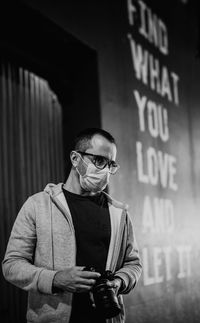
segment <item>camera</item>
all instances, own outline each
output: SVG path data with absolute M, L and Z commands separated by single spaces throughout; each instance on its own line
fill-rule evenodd
M 115 288 L 111 287 L 107 285 L 107 282 L 110 281 L 114 280 L 114 275 L 111 271 L 107 270 L 106 269 L 96 281 L 95 285 L 93 287 L 92 291 L 95 305 L 98 312 L 105 318 L 111 318 L 117 316 L 121 311 L 121 310 L 116 293 Z M 88 268 L 87 267 L 83 270 L 94 271 L 96 270 L 92 267 Z

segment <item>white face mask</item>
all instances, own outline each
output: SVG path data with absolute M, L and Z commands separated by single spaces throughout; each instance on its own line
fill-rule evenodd
M 81 156 L 82 161 L 87 165 L 86 173 L 83 175 L 81 175 L 77 167 L 76 168 L 77 171 L 80 177 L 80 184 L 82 188 L 86 191 L 93 192 L 98 192 L 104 190 L 108 184 L 110 175 L 108 168 L 106 167 L 103 169 L 97 169 L 93 163 L 86 163 Z

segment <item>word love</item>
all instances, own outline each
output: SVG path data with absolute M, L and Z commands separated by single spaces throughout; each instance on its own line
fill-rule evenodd
M 138 141 L 136 144 L 137 163 L 138 175 L 138 181 L 144 183 L 154 185 L 154 186 L 160 184 L 164 188 L 169 188 L 174 191 L 178 190 L 178 186 L 175 181 L 176 169 L 176 158 L 173 156 L 168 154 L 161 151 L 156 151 L 156 149 L 152 147 L 148 147 L 144 152 L 142 143 Z

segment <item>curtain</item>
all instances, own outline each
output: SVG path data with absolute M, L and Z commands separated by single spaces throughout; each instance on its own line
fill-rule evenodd
M 62 108 L 56 95 L 50 87 L 48 81 L 36 75 L 29 71 L 8 62 L 2 59 L 0 69 L 0 215 L 1 219 L 0 224 L 0 254 L 2 262 L 11 229 L 17 214 L 22 205 L 28 196 L 44 189 L 47 183 L 52 182 L 57 183 L 63 181 L 64 171 L 62 132 Z M 26 298 L 25 294 L 5 281 L 1 274 L 1 287 L 0 317 L 2 322 L 24 322 L 26 307 Z

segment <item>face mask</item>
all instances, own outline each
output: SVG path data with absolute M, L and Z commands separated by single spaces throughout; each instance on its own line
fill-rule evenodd
M 108 168 L 101 169 L 101 170 L 96 168 L 94 164 L 90 163 L 88 164 L 81 158 L 84 163 L 85 163 L 87 167 L 86 172 L 84 175 L 81 175 L 77 167 L 76 169 L 80 177 L 80 184 L 82 188 L 86 191 L 95 192 L 102 191 L 108 185 L 110 174 Z

